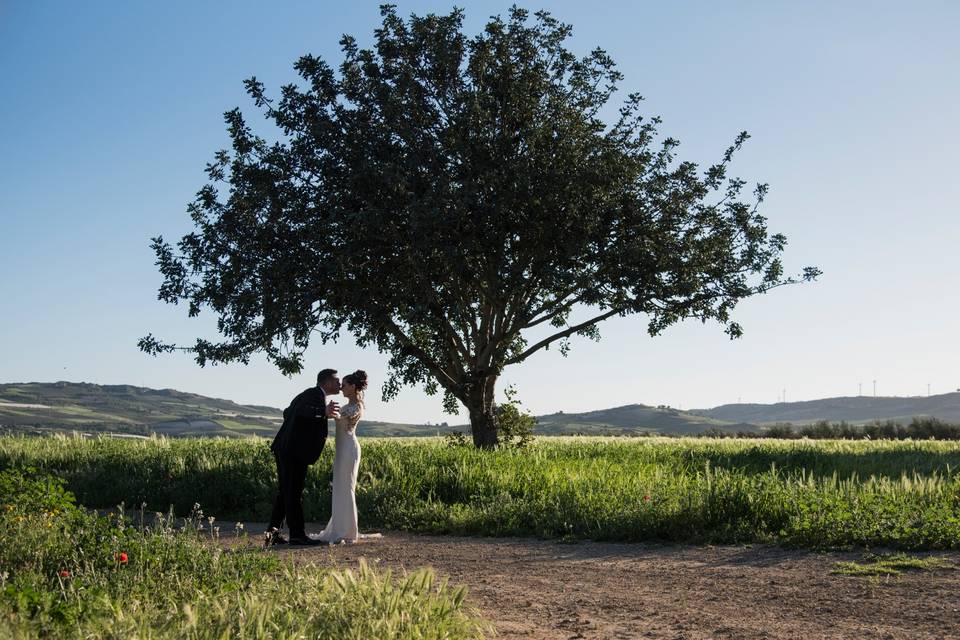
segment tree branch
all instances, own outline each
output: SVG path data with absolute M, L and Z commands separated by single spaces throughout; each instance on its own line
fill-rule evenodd
M 584 322 L 568 328 L 535 344 L 519 355 L 512 358 L 504 363 L 506 365 L 515 364 L 524 360 L 535 352 L 547 346 L 557 340 L 571 335 L 583 329 L 622 312 L 623 308 L 614 308 L 602 314 Z
M 449 340 L 450 345 L 454 352 L 454 357 L 450 358 L 451 364 L 456 370 L 458 374 L 464 374 L 464 369 L 456 357 L 457 353 L 463 358 L 463 362 L 469 362 L 470 354 L 467 350 L 460 336 L 448 320 L 438 308 L 436 311 L 436 319 L 442 326 Z
M 576 293 L 581 288 L 578 282 L 578 284 L 572 287 L 568 287 L 562 294 L 556 296 L 551 300 L 543 304 L 539 307 L 531 312 L 529 316 L 531 319 L 536 317 L 537 315 L 548 311 L 557 304 L 561 304 L 570 296 Z
M 530 328 L 552 319 L 558 315 L 569 309 L 581 299 L 579 298 L 572 298 L 574 299 L 564 302 L 562 300 L 558 300 L 553 304 L 560 304 L 560 306 L 540 318 L 533 319 L 523 325 L 522 329 Z
M 395 322 L 391 320 L 387 320 L 385 325 L 389 332 L 400 344 L 420 361 L 435 377 L 440 384 L 446 389 L 452 392 L 458 390 L 459 385 L 457 381 L 450 376 L 428 353 L 418 346 L 414 344 L 410 338 L 405 334 Z

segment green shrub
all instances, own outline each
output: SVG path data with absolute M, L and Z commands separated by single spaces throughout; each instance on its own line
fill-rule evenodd
M 516 398 L 516 387 L 510 386 L 505 389 L 506 402 L 496 405 L 495 410 L 497 415 L 499 448 L 506 448 L 510 447 L 523 448 L 529 445 L 533 439 L 533 430 L 537 423 L 536 418 L 531 414 L 520 409 L 521 402 Z M 455 447 L 462 447 L 473 446 L 472 440 L 465 433 L 458 431 L 445 433 L 443 437 L 448 446 Z
M 499 435 L 501 446 L 512 446 L 522 448 L 530 444 L 533 438 L 533 430 L 537 422 L 533 415 L 520 409 L 521 403 L 517 398 L 517 392 L 513 386 L 508 386 L 504 392 L 507 401 L 497 405 L 496 409 L 499 425 Z

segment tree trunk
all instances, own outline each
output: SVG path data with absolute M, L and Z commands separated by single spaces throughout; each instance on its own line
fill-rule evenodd
M 494 393 L 497 376 L 491 375 L 477 381 L 469 390 L 467 398 L 467 406 L 470 416 L 472 434 L 475 447 L 483 449 L 493 449 L 498 443 L 498 434 L 499 426 L 494 403 Z

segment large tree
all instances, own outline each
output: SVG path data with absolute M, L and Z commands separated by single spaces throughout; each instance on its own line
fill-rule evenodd
M 740 299 L 818 275 L 812 267 L 796 278 L 784 277 L 780 259 L 786 238 L 768 234 L 765 218 L 756 212 L 767 188 L 759 184 L 747 202 L 740 197 L 746 182 L 725 177 L 730 158 L 749 136 L 742 132 L 717 164 L 705 168 L 675 158 L 676 139 L 658 137 L 659 119 L 640 116 L 641 96 L 629 94 L 610 123 L 601 118 L 622 76 L 601 48 L 579 58 L 564 47 L 572 29 L 546 13 L 512 8 L 507 19 L 492 17 L 481 34 L 468 38 L 462 31 L 463 11 L 403 19 L 387 4 L 371 50 L 360 48 L 353 37 L 343 36 L 340 72 L 310 54 L 294 63 L 302 82 L 286 85 L 274 99 L 255 77 L 244 83 L 257 108 L 280 129 L 272 142 L 254 133 L 238 108 L 225 113 L 233 151 L 221 150 L 207 169 L 210 180 L 188 209 L 197 228 L 173 246 L 157 236 L 153 245 L 164 280 L 158 296 L 171 304 L 187 300 L 191 317 L 207 306 L 217 314 L 220 338 L 181 348 L 148 335 L 139 345 L 150 354 L 188 348 L 200 364 L 247 360 L 260 351 L 286 375 L 298 372 L 313 332 L 325 343 L 347 330 L 361 346 L 374 346 L 391 357 L 382 396 L 388 401 L 405 385 L 423 385 L 429 394 L 443 392 L 445 409 L 455 413 L 460 402 L 468 408 L 475 445 L 490 448 L 498 443 L 494 390 L 503 369 L 555 344 L 565 353 L 572 335 L 598 336 L 597 324 L 612 316 L 644 315 L 651 336 L 683 318 L 719 321 L 733 338 L 742 330 L 729 316 Z

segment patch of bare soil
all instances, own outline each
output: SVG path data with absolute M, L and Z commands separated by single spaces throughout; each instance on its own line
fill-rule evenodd
M 960 570 L 906 573 L 896 577 L 871 578 L 831 575 L 837 561 L 861 559 L 861 553 L 818 553 L 765 546 L 704 547 L 584 542 L 571 544 L 529 539 L 469 538 L 385 532 L 383 538 L 327 547 L 272 547 L 277 553 L 292 554 L 297 560 L 341 568 L 355 568 L 361 557 L 371 565 L 403 571 L 432 566 L 438 575 L 469 589 L 468 602 L 495 625 L 500 638 L 585 639 L 649 638 L 683 640 L 706 639 L 960 639 Z M 250 543 L 258 541 L 264 525 L 247 524 Z M 960 567 L 960 553 L 937 554 L 942 557 Z

